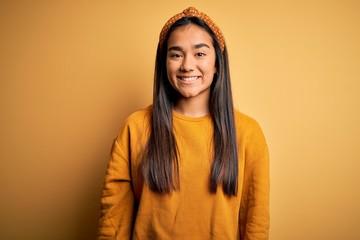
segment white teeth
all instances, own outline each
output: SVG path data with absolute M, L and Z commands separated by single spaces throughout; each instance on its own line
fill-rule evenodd
M 187 81 L 192 81 L 197 79 L 199 77 L 181 77 L 182 80 Z

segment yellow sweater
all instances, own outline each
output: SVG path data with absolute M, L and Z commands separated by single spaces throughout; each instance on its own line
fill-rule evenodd
M 105 179 L 101 202 L 101 214 L 98 239 L 122 239 L 190 240 L 228 239 L 257 240 L 268 239 L 269 219 L 269 166 L 267 145 L 259 125 L 251 118 L 236 111 L 235 116 L 238 146 L 239 163 L 239 189 L 236 197 L 229 197 L 223 193 L 220 185 L 215 195 L 208 191 L 212 158 L 212 136 L 213 132 L 211 116 L 192 118 L 173 112 L 173 121 L 174 131 L 180 154 L 179 162 L 180 166 L 180 190 L 174 191 L 170 194 L 159 194 L 152 191 L 144 184 L 141 176 L 138 171 L 138 163 L 139 155 L 149 135 L 149 115 L 151 108 L 135 112 L 127 118 L 114 143 Z

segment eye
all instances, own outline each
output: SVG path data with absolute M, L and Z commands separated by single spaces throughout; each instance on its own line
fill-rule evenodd
M 171 58 L 180 58 L 181 56 L 181 54 L 177 53 L 170 53 L 169 56 Z
M 202 52 L 200 52 L 195 54 L 197 55 L 195 56 L 202 57 L 206 56 L 206 54 Z

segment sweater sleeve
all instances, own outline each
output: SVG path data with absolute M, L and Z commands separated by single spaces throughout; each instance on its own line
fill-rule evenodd
M 126 150 L 129 143 L 119 144 L 119 138 L 114 141 L 114 142 L 109 161 L 103 187 L 101 201 L 101 214 L 99 222 L 98 236 L 98 240 L 131 239 L 134 210 L 134 197 L 131 182 L 129 155 Z M 125 135 L 121 140 L 128 139 Z
M 240 210 L 240 220 L 241 240 L 267 240 L 269 233 L 269 164 L 269 160 L 268 149 L 262 131 L 256 122 L 254 129 L 252 129 L 251 134 L 247 137 L 246 142 L 243 189 Z

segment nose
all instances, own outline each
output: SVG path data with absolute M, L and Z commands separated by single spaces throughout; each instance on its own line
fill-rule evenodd
M 186 72 L 193 71 L 195 67 L 195 62 L 194 58 L 190 55 L 188 55 L 184 57 L 181 65 L 180 70 Z

